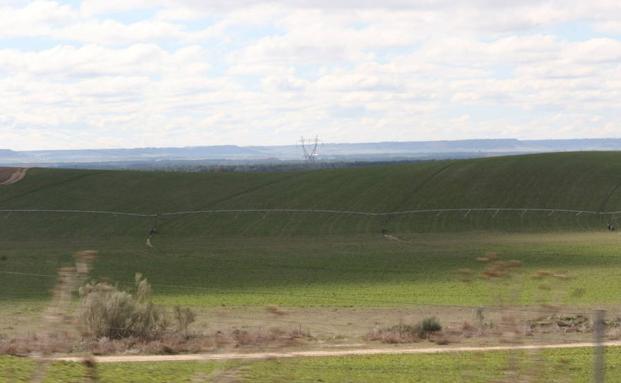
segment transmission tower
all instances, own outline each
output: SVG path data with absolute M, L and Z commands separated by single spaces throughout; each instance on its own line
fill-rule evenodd
M 303 137 L 302 136 L 300 141 L 303 152 L 304 158 L 308 163 L 313 163 L 318 159 L 319 139 L 317 135 L 313 140 L 308 140 Z

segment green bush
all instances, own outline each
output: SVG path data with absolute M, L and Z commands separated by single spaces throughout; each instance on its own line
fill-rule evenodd
M 426 318 L 420 323 L 420 328 L 422 335 L 426 335 L 430 333 L 438 332 L 442 330 L 442 327 L 439 321 L 434 317 L 428 317 L 430 318 Z
M 129 337 L 137 337 L 143 339 L 153 339 L 159 337 L 166 329 L 168 325 L 164 311 L 151 302 L 151 286 L 140 274 L 136 274 L 136 291 L 134 295 L 120 290 L 110 284 L 103 282 L 92 284 L 87 284 L 80 289 L 81 303 L 79 313 L 79 322 L 85 335 L 101 338 L 117 339 Z

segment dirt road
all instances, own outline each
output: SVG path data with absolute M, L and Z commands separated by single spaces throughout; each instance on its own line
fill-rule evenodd
M 13 184 L 18 182 L 22 180 L 25 176 L 29 168 L 0 168 L 0 186 L 4 186 Z
M 498 351 L 521 350 L 563 349 L 580 348 L 590 348 L 596 345 L 589 342 L 579 343 L 532 345 L 496 346 L 484 347 L 450 347 L 410 348 L 383 348 L 339 350 L 327 350 L 287 352 L 245 353 L 200 354 L 170 355 L 155 355 L 105 356 L 93 357 L 97 363 L 155 362 L 186 361 L 212 361 L 235 360 L 255 360 L 279 358 L 310 357 L 328 357 L 351 356 L 426 354 L 470 352 L 489 352 Z M 83 361 L 84 357 L 58 357 L 51 360 L 58 361 L 79 362 Z M 603 343 L 607 347 L 621 347 L 621 341 Z

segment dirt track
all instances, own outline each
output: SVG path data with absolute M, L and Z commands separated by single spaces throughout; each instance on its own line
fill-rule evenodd
M 29 168 L 0 168 L 0 185 L 4 186 L 13 184 L 18 182 L 22 180 L 25 176 Z
M 98 363 L 154 362 L 187 361 L 212 361 L 235 360 L 255 360 L 279 358 L 310 357 L 325 357 L 383 355 L 429 354 L 446 353 L 469 352 L 484 352 L 518 350 L 566 349 L 577 348 L 590 348 L 596 346 L 591 342 L 579 343 L 532 345 L 476 347 L 441 347 L 419 348 L 390 348 L 335 350 L 323 351 L 325 350 L 291 352 L 241 353 L 203 354 L 169 355 L 142 355 L 120 356 L 102 356 L 93 358 Z M 84 357 L 60 357 L 51 359 L 55 361 L 82 362 Z M 621 340 L 612 342 L 605 342 L 603 346 L 612 347 L 621 347 Z

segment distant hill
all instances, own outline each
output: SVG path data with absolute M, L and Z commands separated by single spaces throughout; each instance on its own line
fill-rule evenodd
M 0 162 L 4 161 L 17 160 L 23 159 L 27 157 L 25 154 L 11 150 L 7 149 L 0 149 Z
M 521 231 L 526 230 L 604 230 L 611 217 L 570 212 L 521 212 L 525 208 L 613 211 L 621 210 L 621 152 L 586 152 L 531 155 L 448 161 L 432 161 L 413 164 L 291 172 L 257 173 L 196 173 L 31 169 L 26 178 L 17 184 L 0 188 L 0 209 L 61 209 L 160 214 L 159 218 L 117 215 L 34 213 L 0 213 L 0 239 L 25 238 L 78 238 L 126 236 L 144 237 L 153 225 L 157 226 L 159 235 L 180 237 L 233 235 L 256 236 L 274 236 L 360 233 L 403 232 L 435 232 L 477 230 Z M 466 209 L 471 208 L 514 208 L 514 212 L 478 211 L 434 212 L 388 216 L 363 215 L 354 212 L 378 213 L 422 209 Z M 225 209 L 237 211 L 164 216 L 166 212 L 200 211 Z M 319 212 L 297 211 L 264 212 L 251 209 L 278 209 L 323 210 Z
M 216 165 L 249 164 L 260 162 L 299 162 L 303 160 L 302 150 L 299 145 L 242 147 L 233 145 L 204 146 L 173 148 L 96 149 L 92 150 L 52 150 L 16 152 L 7 150 L 0 150 L 0 165 L 14 165 L 18 164 L 56 167 L 63 166 L 82 168 L 166 168 L 175 163 L 193 161 L 194 165 L 186 162 L 186 166 L 201 165 Z M 355 143 L 327 143 L 320 145 L 318 160 L 324 162 L 387 161 L 470 158 L 517 154 L 574 151 L 612 151 L 621 150 L 621 139 L 530 140 L 504 139 L 485 140 L 437 141 L 403 142 Z
M 229 158 L 247 158 L 261 156 L 261 152 L 248 148 L 231 145 L 223 146 L 190 147 L 176 148 L 146 148 L 124 149 L 104 149 L 82 150 L 60 150 L 34 151 L 22 152 L 34 161 L 54 162 L 52 161 L 67 162 L 120 161 L 152 160 L 169 159 L 187 159 L 198 158 L 205 159 L 216 158 L 220 159 Z

